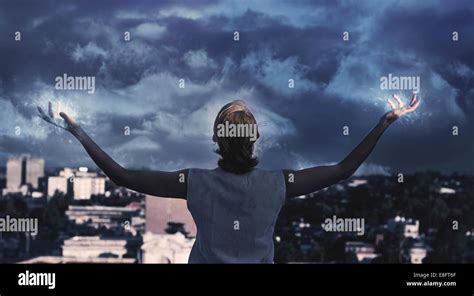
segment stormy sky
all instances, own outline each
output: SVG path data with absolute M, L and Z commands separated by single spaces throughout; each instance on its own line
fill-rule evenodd
M 420 77 L 421 86 L 419 96 L 422 102 L 417 112 L 399 120 L 388 129 L 358 174 L 381 174 L 427 170 L 474 173 L 474 6 L 471 1 L 229 1 L 33 1 L 0 1 L 0 166 L 4 165 L 7 158 L 23 152 L 46 158 L 46 166 L 93 166 L 86 153 L 72 136 L 45 123 L 37 116 L 36 105 L 59 102 L 108 153 L 121 164 L 128 167 L 173 170 L 188 167 L 214 168 L 217 159 L 211 139 L 213 119 L 222 105 L 234 99 L 245 100 L 256 115 L 261 135 L 256 148 L 263 168 L 298 168 L 338 162 L 350 152 L 390 107 L 384 101 L 394 92 L 408 100 L 411 90 L 381 90 L 380 78 L 387 75 Z M 95 93 L 55 89 L 55 77 L 66 74 L 73 76 L 93 76 L 97 80 Z M 295 79 L 295 88 L 288 88 L 288 79 Z M 349 126 L 350 135 L 343 136 L 343 126 Z M 452 126 L 458 126 L 459 135 L 452 136 Z M 21 41 L 15 41 L 15 32 L 21 32 Z M 124 40 L 124 32 L 130 32 L 130 41 Z M 349 40 L 343 41 L 343 32 L 349 32 Z M 185 87 L 179 88 L 179 80 L 184 79 Z M 453 42 L 453 32 L 457 32 L 458 40 Z M 241 40 L 233 40 L 236 30 Z M 123 134 L 129 126 L 130 135 Z

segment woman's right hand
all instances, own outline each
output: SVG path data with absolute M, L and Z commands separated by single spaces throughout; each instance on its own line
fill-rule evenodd
M 48 102 L 48 113 L 45 113 L 41 107 L 37 106 L 39 112 L 42 119 L 49 123 L 66 130 L 74 134 L 79 129 L 79 125 L 77 124 L 73 118 L 69 117 L 66 113 L 62 112 L 58 113 L 62 119 L 55 117 L 53 111 L 51 102 Z
M 396 101 L 398 103 L 398 107 L 392 100 L 388 99 L 388 103 L 390 106 L 392 110 L 388 112 L 383 116 L 381 120 L 386 124 L 388 125 L 394 122 L 395 120 L 404 115 L 415 111 L 418 107 L 420 104 L 420 100 L 418 100 L 417 96 L 414 94 L 410 103 L 408 106 L 396 95 L 394 93 L 393 97 Z

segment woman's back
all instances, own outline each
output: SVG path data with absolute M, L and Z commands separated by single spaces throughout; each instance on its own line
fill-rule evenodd
M 189 169 L 187 204 L 197 226 L 197 237 L 189 259 L 189 263 L 272 263 L 274 254 L 273 235 L 276 220 L 284 201 L 285 193 L 285 183 L 283 174 L 281 170 L 269 171 L 256 168 L 245 174 L 232 174 L 220 168 L 211 170 L 197 169 Z

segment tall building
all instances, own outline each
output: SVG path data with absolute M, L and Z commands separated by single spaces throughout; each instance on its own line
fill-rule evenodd
M 66 193 L 70 190 L 72 190 L 72 183 L 73 179 L 70 178 L 74 176 L 75 170 L 74 170 L 70 168 L 64 168 L 64 169 L 60 171 L 58 176 L 52 176 L 48 177 L 47 188 L 47 194 L 48 198 L 52 197 L 55 193 L 57 191 L 61 193 Z
M 68 168 L 64 168 L 59 174 L 59 176 L 53 176 L 48 178 L 48 197 L 53 196 L 56 191 L 66 193 L 72 191 L 75 199 L 78 200 L 90 199 L 92 195 L 100 195 L 105 194 L 105 178 L 100 176 L 94 172 L 89 172 L 87 168 L 82 167 L 77 170 Z
M 83 199 L 90 199 L 92 195 L 98 195 L 105 194 L 105 178 L 100 176 L 96 173 L 92 172 L 88 172 L 88 168 L 82 167 L 75 171 L 73 185 L 74 195 L 74 199 L 78 200 Z
M 181 199 L 163 198 L 146 195 L 146 208 L 145 212 L 146 224 L 146 231 L 155 234 L 167 234 L 166 230 L 170 223 L 180 223 L 184 224 L 184 227 L 190 237 L 196 237 L 196 226 L 192 217 L 187 207 L 186 201 Z
M 47 192 L 48 197 L 52 197 L 55 193 L 57 191 L 61 193 L 67 193 L 68 189 L 68 179 L 61 176 L 50 176 L 52 177 L 48 177 L 48 181 Z
M 92 195 L 100 195 L 105 193 L 105 177 L 75 177 L 73 184 L 74 195 L 74 199 L 79 200 L 90 199 Z
M 26 184 L 31 184 L 34 189 L 38 188 L 38 183 L 39 178 L 44 176 L 44 159 L 38 159 L 28 158 L 25 160 L 26 166 Z
M 44 159 L 38 158 L 33 158 L 29 155 L 21 155 L 20 157 L 8 159 L 7 164 L 7 189 L 10 191 L 14 191 L 18 189 L 23 185 L 30 184 L 34 189 L 38 188 L 38 179 L 44 176 Z
M 6 188 L 10 190 L 15 190 L 19 188 L 22 184 L 22 162 L 18 159 L 14 158 L 16 159 L 8 159 L 6 169 L 7 169 L 7 173 Z

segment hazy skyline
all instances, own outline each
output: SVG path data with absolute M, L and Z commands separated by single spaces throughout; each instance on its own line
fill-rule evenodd
M 411 91 L 381 90 L 380 77 L 391 75 L 419 77 L 422 104 L 416 113 L 402 119 L 389 128 L 359 173 L 413 172 L 419 170 L 456 171 L 474 173 L 474 139 L 473 135 L 474 93 L 474 6 L 468 1 L 340 1 L 209 1 L 40 1 L 1 1 L 0 9 L 0 166 L 4 166 L 7 158 L 22 153 L 45 157 L 46 166 L 92 166 L 91 160 L 72 136 L 56 130 L 37 117 L 36 105 L 60 101 L 107 152 L 123 166 L 170 170 L 191 167 L 214 168 L 218 157 L 211 139 L 214 118 L 221 106 L 234 99 L 245 100 L 255 112 L 261 135 L 256 148 L 263 168 L 297 168 L 340 161 L 351 151 L 389 108 L 385 101 L 394 92 L 408 98 Z M 95 92 L 55 90 L 55 78 L 64 74 L 95 77 Z M 295 89 L 288 88 L 288 79 L 295 79 Z M 458 126 L 459 136 L 452 136 L 452 126 Z M 349 136 L 343 136 L 343 125 L 350 128 Z M 452 41 L 453 31 L 458 32 L 459 41 Z M 239 31 L 240 41 L 234 41 L 234 31 Z M 342 40 L 344 31 L 349 32 L 349 41 Z M 124 32 L 130 32 L 130 41 L 124 41 Z M 15 41 L 16 31 L 21 32 L 21 41 Z M 179 88 L 179 79 L 184 79 L 185 87 Z M 131 135 L 123 135 L 129 126 Z

